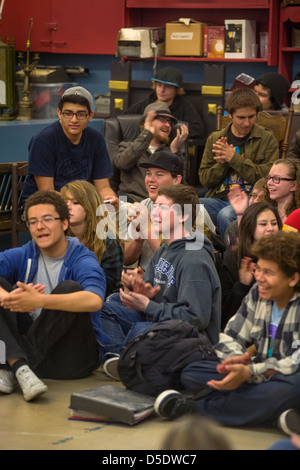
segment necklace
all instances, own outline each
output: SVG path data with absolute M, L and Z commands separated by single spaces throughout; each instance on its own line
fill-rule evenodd
M 41 257 L 45 271 L 48 283 L 50 288 L 50 292 L 54 291 L 53 290 L 53 285 L 49 274 L 48 269 L 46 265 L 45 259 L 43 254 L 41 251 Z

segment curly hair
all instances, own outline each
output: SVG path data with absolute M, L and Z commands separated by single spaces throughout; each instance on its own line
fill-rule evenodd
M 38 205 L 45 204 L 49 205 L 53 205 L 60 218 L 63 220 L 69 220 L 69 212 L 68 207 L 66 203 L 57 192 L 48 190 L 41 190 L 36 192 L 29 196 L 25 203 L 25 207 L 24 211 L 25 215 L 25 220 L 28 221 L 28 212 L 29 208 Z
M 300 273 L 300 233 L 279 231 L 267 237 L 263 237 L 255 243 L 252 249 L 252 253 L 259 259 L 269 260 L 278 263 L 280 270 L 284 272 L 289 278 L 295 273 Z M 295 285 L 295 290 L 300 291 L 300 281 Z

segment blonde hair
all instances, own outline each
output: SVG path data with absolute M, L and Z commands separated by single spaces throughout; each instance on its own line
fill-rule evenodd
M 114 239 L 118 238 L 118 234 L 114 222 L 107 211 L 100 215 L 97 215 L 97 210 L 99 206 L 103 206 L 103 201 L 100 195 L 94 186 L 89 182 L 82 180 L 77 180 L 66 184 L 61 190 L 61 195 L 63 199 L 67 200 L 68 193 L 82 206 L 86 213 L 85 227 L 82 242 L 89 250 L 94 252 L 100 263 L 106 250 L 106 245 L 104 241 L 108 233 L 115 234 Z M 68 235 L 75 236 L 72 231 L 72 229 L 69 225 Z M 98 223 L 105 218 L 106 224 Z

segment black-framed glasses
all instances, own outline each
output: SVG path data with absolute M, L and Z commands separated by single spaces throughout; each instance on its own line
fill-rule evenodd
M 285 178 L 277 176 L 273 176 L 273 177 L 268 175 L 268 176 L 265 177 L 265 181 L 268 183 L 271 179 L 274 184 L 279 184 L 281 180 L 282 181 L 295 181 L 295 179 L 291 178 Z
M 89 113 L 88 113 L 84 111 L 79 111 L 75 113 L 71 111 L 67 110 L 68 111 L 63 111 L 61 114 L 67 119 L 72 119 L 74 115 L 78 120 L 82 120 L 86 119 Z
M 48 216 L 44 216 L 39 219 L 33 218 L 27 221 L 26 223 L 28 227 L 36 227 L 39 222 L 40 222 L 45 226 L 51 225 L 55 220 L 61 220 L 61 218 L 60 217 Z
M 169 118 L 161 115 L 158 115 L 154 118 L 156 119 L 163 123 L 167 123 L 171 126 L 173 126 L 173 122 L 172 119 Z

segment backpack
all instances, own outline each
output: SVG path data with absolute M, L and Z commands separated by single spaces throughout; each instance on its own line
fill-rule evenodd
M 123 384 L 130 390 L 149 395 L 154 396 L 167 389 L 183 390 L 180 380 L 180 373 L 185 366 L 193 362 L 205 360 L 217 360 L 217 357 L 210 341 L 194 327 L 184 320 L 177 319 L 175 320 L 168 320 L 158 323 L 153 326 L 145 333 L 138 335 L 125 346 L 118 363 L 118 370 L 120 378 Z

